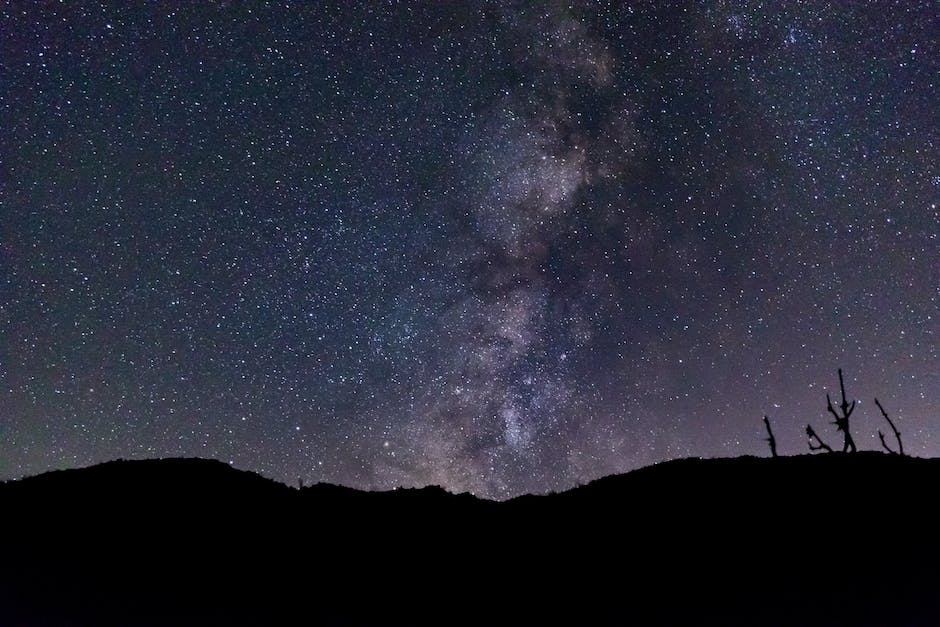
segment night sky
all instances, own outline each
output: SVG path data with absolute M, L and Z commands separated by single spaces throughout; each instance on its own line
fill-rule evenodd
M 803 431 L 809 421 L 828 443 L 842 447 L 825 409 L 825 393 L 838 391 L 837 367 L 845 370 L 848 395 L 861 400 L 851 423 L 860 449 L 879 449 L 877 429 L 888 430 L 872 399 L 880 398 L 915 455 L 940 455 L 940 12 L 935 0 L 824 2 L 695 1 L 677 2 L 375 2 L 0 2 L 0 479 L 120 458 L 195 456 L 216 458 L 288 483 L 326 481 L 373 489 L 432 484 L 495 498 L 565 488 L 605 475 L 681 456 L 767 455 L 761 416 L 770 415 L 782 455 L 808 452 Z

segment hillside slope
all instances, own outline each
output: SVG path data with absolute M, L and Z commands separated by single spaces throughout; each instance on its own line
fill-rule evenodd
M 940 519 L 935 508 L 940 479 L 940 460 L 862 453 L 766 459 L 677 460 L 602 480 L 562 493 L 495 503 L 431 488 L 371 494 L 325 484 L 297 490 L 210 460 L 116 461 L 86 469 L 54 472 L 0 485 L 0 625 L 224 625 L 423 624 L 831 625 L 940 625 Z

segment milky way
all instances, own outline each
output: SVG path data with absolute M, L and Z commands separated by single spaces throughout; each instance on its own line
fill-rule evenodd
M 745 0 L 705 2 L 234 3 L 128 6 L 123 3 L 0 3 L 0 268 L 0 479 L 112 459 L 179 455 L 212 457 L 289 482 L 329 481 L 373 489 L 432 484 L 498 498 L 565 488 L 600 476 L 679 456 L 764 454 L 762 415 L 771 416 L 781 454 L 806 453 L 805 424 L 834 439 L 824 400 L 844 367 L 848 393 L 861 400 L 852 425 L 860 448 L 879 449 L 876 395 L 892 412 L 913 455 L 940 455 L 940 162 L 938 130 L 940 13 L 934 2 L 788 3 L 783 7 Z

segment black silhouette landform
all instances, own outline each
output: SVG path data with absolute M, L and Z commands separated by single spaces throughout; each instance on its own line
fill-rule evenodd
M 0 553 L 0 625 L 59 627 L 122 625 L 257 625 L 520 624 L 929 626 L 940 624 L 940 460 L 870 452 L 768 458 L 684 459 L 602 479 L 562 493 L 493 502 L 431 488 L 369 493 L 323 484 L 297 489 L 213 461 L 190 459 L 110 462 L 85 469 L 59 471 L 0 484 L 3 547 Z

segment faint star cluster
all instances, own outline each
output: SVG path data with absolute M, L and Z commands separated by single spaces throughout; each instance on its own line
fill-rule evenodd
M 764 454 L 762 415 L 771 415 L 781 454 L 806 453 L 805 423 L 824 424 L 825 396 L 843 367 L 848 393 L 860 401 L 852 423 L 859 448 L 878 449 L 876 394 L 896 418 L 912 455 L 940 455 L 940 117 L 940 12 L 932 1 L 868 3 L 697 1 L 626 3 L 480 1 L 451 2 L 0 3 L 0 479 L 121 458 L 185 455 L 216 458 L 290 483 L 326 481 L 373 489 L 432 484 L 497 498 L 555 490 L 672 457 Z

